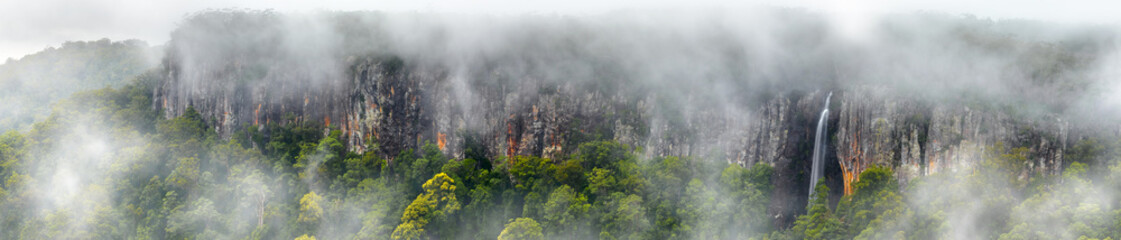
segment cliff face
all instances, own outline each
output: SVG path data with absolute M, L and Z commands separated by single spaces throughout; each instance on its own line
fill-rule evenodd
M 641 117 L 642 101 L 631 101 L 597 92 L 574 92 L 571 85 L 550 86 L 546 92 L 536 84 L 476 86 L 471 91 L 477 96 L 465 101 L 447 69 L 406 65 L 397 58 L 350 58 L 347 73 L 339 87 L 319 88 L 305 86 L 297 80 L 230 83 L 221 77 L 202 79 L 202 84 L 191 84 L 194 80 L 184 80 L 190 74 L 178 72 L 176 59 L 170 59 L 166 79 L 155 91 L 154 106 L 160 107 L 167 117 L 179 116 L 191 105 L 209 120 L 222 137 L 228 137 L 237 130 L 247 126 L 260 128 L 269 123 L 288 124 L 298 122 L 311 122 L 336 127 L 344 133 L 348 148 L 360 152 L 375 150 L 391 158 L 406 149 L 415 149 L 427 142 L 437 144 L 447 155 L 463 157 L 465 140 L 469 137 L 485 146 L 487 157 L 522 155 L 558 157 L 575 144 L 586 140 L 611 139 L 634 145 L 644 143 L 640 138 L 642 125 L 635 122 Z M 194 75 L 221 75 L 242 70 L 236 68 L 231 71 L 210 71 L 206 69 Z M 299 83 L 291 87 L 284 82 Z
M 894 96 L 887 89 L 868 88 L 849 91 L 839 98 L 838 121 L 832 142 L 842 167 L 846 195 L 853 190 L 847 186 L 864 170 L 873 165 L 888 166 L 894 169 L 898 179 L 904 182 L 915 177 L 945 171 L 967 171 L 984 159 L 986 153 L 1003 153 L 1014 147 L 1026 148 L 1027 167 L 1020 174 L 1025 177 L 1032 172 L 1043 174 L 1060 174 L 1063 163 L 1063 150 L 1067 147 L 1068 123 L 1057 116 L 1016 118 L 1001 110 L 982 110 L 963 104 L 932 104 Z M 1005 149 L 992 149 L 1001 146 Z
M 436 144 L 448 155 L 462 159 L 469 141 L 479 145 L 489 158 L 529 155 L 561 159 L 580 143 L 603 138 L 642 148 L 646 157 L 671 156 L 702 156 L 747 166 L 760 163 L 776 166 L 775 199 L 804 199 L 814 130 L 827 91 L 781 93 L 753 107 L 747 116 L 730 114 L 714 109 L 691 109 L 679 119 L 667 117 L 666 109 L 654 105 L 656 97 L 634 93 L 601 91 L 572 83 L 551 84 L 526 77 L 494 85 L 478 84 L 465 91 L 449 69 L 409 64 L 392 57 L 349 58 L 345 77 L 338 87 L 308 87 L 292 81 L 223 84 L 222 78 L 214 78 L 196 88 L 188 88 L 182 77 L 192 75 L 176 71 L 176 59 L 170 59 L 166 79 L 156 91 L 154 104 L 169 117 L 180 115 L 191 105 L 209 120 L 221 136 L 227 137 L 243 127 L 263 128 L 264 124 L 306 122 L 334 126 L 345 134 L 347 147 L 357 152 L 376 151 L 391 159 L 405 149 L 415 149 L 427 142 Z M 1004 151 L 1012 147 L 1027 147 L 1029 163 L 1027 173 L 1060 174 L 1067 137 L 1067 123 L 1055 117 L 1023 121 L 1000 111 L 977 110 L 961 104 L 932 104 L 897 96 L 882 88 L 854 88 L 836 91 L 829 119 L 829 139 L 826 180 L 839 193 L 851 193 L 850 183 L 866 168 L 876 165 L 893 167 L 900 181 L 943 171 L 967 171 L 979 162 L 987 151 Z M 772 207 L 779 222 L 787 222 L 801 206 L 800 201 L 774 201 Z M 512 77 L 480 70 L 483 74 L 472 77 L 499 79 Z M 992 149 L 999 141 L 1006 149 Z
M 192 19 L 174 34 L 163 63 L 163 79 L 153 91 L 153 107 L 162 110 L 167 118 L 178 116 L 193 105 L 224 138 L 248 126 L 264 130 L 267 124 L 314 123 L 342 130 L 348 149 L 359 152 L 375 151 L 391 161 L 403 151 L 433 142 L 450 157 L 466 158 L 469 151 L 492 159 L 531 154 L 561 161 L 583 142 L 610 139 L 634 147 L 646 159 L 667 156 L 688 156 L 743 165 L 767 164 L 776 167 L 771 213 L 780 227 L 805 207 L 815 129 L 827 94 L 834 92 L 828 123 L 825 178 L 835 197 L 852 192 L 850 185 L 866 168 L 877 165 L 892 167 L 901 182 L 920 176 L 948 171 L 967 171 L 989 154 L 1022 147 L 1027 162 L 1022 173 L 1060 174 L 1070 125 L 1055 115 L 1018 116 L 1015 111 L 963 101 L 940 101 L 907 93 L 970 94 L 959 88 L 1019 89 L 973 79 L 998 78 L 1010 85 L 1043 91 L 1052 86 L 1020 79 L 1017 71 L 994 72 L 1019 52 L 970 55 L 987 46 L 954 34 L 914 36 L 959 51 L 935 53 L 947 64 L 931 66 L 927 58 L 899 58 L 933 49 L 914 41 L 897 41 L 865 51 L 832 39 L 812 20 L 796 30 L 760 28 L 750 36 L 701 32 L 653 37 L 649 34 L 667 30 L 634 22 L 619 28 L 594 22 L 550 20 L 485 29 L 500 37 L 484 37 L 447 30 L 456 23 L 427 24 L 414 18 L 353 20 L 349 14 L 328 19 L 328 27 L 270 15 L 250 16 L 216 14 Z M 1008 97 L 981 92 L 979 99 Z M 959 81 L 948 73 L 973 76 Z M 902 53 L 877 55 L 882 48 Z M 691 33 L 698 29 L 685 27 L 674 31 Z M 402 19 L 421 22 L 397 26 Z

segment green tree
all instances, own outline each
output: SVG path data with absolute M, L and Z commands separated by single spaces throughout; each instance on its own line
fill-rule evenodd
M 165 230 L 175 236 L 188 236 L 196 238 L 217 238 L 219 233 L 214 230 L 229 225 L 222 221 L 222 216 L 214 206 L 214 204 L 211 200 L 204 198 L 200 198 L 193 203 L 186 211 L 170 216 Z
M 646 238 L 643 234 L 647 231 L 650 226 L 649 222 L 646 216 L 647 209 L 643 206 L 643 200 L 640 196 L 632 194 L 628 195 L 616 192 L 612 194 L 604 209 L 606 212 L 601 215 L 600 222 L 602 230 L 600 234 L 601 237 L 606 236 L 614 238 L 637 239 L 642 239 Z
M 540 184 L 548 184 L 551 173 L 555 170 L 555 166 L 549 163 L 547 159 L 530 156 L 515 156 L 512 160 L 512 167 L 508 170 L 512 176 L 516 189 L 523 191 L 528 191 Z
M 874 166 L 863 171 L 853 184 L 853 194 L 843 197 L 837 208 L 837 216 L 845 221 L 845 238 L 852 238 L 866 229 L 869 223 L 886 211 L 890 210 L 901 204 L 896 196 L 898 187 L 891 169 L 886 167 Z
M 582 195 L 577 193 L 570 187 L 566 185 L 562 185 L 554 190 L 549 196 L 547 201 L 542 208 L 545 224 L 550 234 L 557 234 L 567 232 L 569 233 L 579 231 L 582 226 L 584 216 L 588 211 L 591 205 L 587 203 L 587 198 Z
M 1087 171 L 1086 164 L 1074 162 L 1062 173 L 1062 183 L 1053 188 L 1046 189 L 1022 201 L 1019 205 L 1012 209 L 1008 225 L 1012 227 L 1011 231 L 1000 235 L 1000 239 L 1050 239 L 1105 238 L 1118 234 L 1109 230 L 1116 221 L 1108 209 L 1109 202 L 1099 196 L 1109 195 L 1100 188 L 1093 187 L 1086 175 Z
M 517 219 L 507 224 L 498 237 L 499 240 L 540 240 L 545 239 L 542 232 L 542 228 L 537 222 L 530 218 L 517 218 Z
M 173 186 L 182 189 L 190 189 L 199 181 L 200 173 L 200 162 L 198 158 L 192 157 L 187 157 L 178 159 L 176 166 L 167 180 L 169 186 Z
M 0 105 L 0 132 L 11 130 L 27 130 L 33 123 L 45 121 L 53 111 L 51 105 L 70 97 L 73 93 L 106 87 L 126 87 L 135 76 L 150 77 L 145 71 L 154 72 L 150 70 L 154 63 L 149 57 L 162 50 L 148 46 L 145 42 L 136 40 L 114 41 L 107 39 L 102 39 L 95 41 L 67 41 L 59 47 L 51 47 L 39 52 L 24 56 L 17 60 L 11 59 L 0 64 L 0 102 L 7 104 Z M 145 104 L 150 109 L 153 102 L 149 101 Z
M 323 217 L 324 211 L 321 205 L 324 199 L 313 191 L 307 193 L 300 198 L 299 204 L 299 215 L 297 221 L 301 223 L 312 225 L 316 225 L 320 220 Z
M 424 191 L 410 204 L 406 208 L 401 220 L 401 224 L 394 231 L 392 235 L 392 239 L 416 239 L 421 238 L 426 235 L 425 226 L 433 222 L 436 222 L 441 224 L 449 220 L 451 215 L 457 212 L 461 207 L 459 202 L 455 194 L 455 181 L 444 173 L 439 173 L 424 183 L 422 187 Z
M 589 182 L 587 192 L 588 192 L 597 196 L 607 196 L 609 192 L 611 192 L 618 187 L 614 176 L 610 170 L 598 168 L 594 168 L 591 172 L 586 173 L 587 182 Z
M 745 168 L 732 164 L 724 168 L 719 179 L 722 192 L 726 197 L 721 199 L 718 206 L 714 210 L 719 212 L 710 212 L 714 216 L 723 216 L 721 220 L 716 220 L 717 223 L 722 223 L 716 230 L 722 232 L 722 238 L 749 238 L 753 234 L 768 231 L 770 222 L 766 210 L 769 203 L 772 186 L 770 179 L 774 169 L 768 164 L 756 164 L 749 168 Z
M 811 203 L 807 208 L 807 214 L 799 216 L 796 220 L 793 227 L 787 231 L 787 235 L 782 239 L 831 239 L 837 236 L 841 236 L 843 229 L 840 221 L 836 219 L 833 213 L 828 207 L 828 195 L 829 189 L 824 183 L 824 178 L 817 183 L 813 196 L 811 196 Z
M 0 179 L 6 179 L 10 176 L 15 173 L 16 170 L 23 168 L 23 161 L 20 160 L 24 158 L 27 152 L 27 147 L 25 147 L 31 143 L 23 135 L 15 131 L 8 131 L 1 135 L 0 136 Z

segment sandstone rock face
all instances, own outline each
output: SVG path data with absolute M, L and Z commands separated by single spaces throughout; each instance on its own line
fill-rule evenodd
M 865 169 L 874 165 L 892 167 L 901 183 L 919 176 L 945 171 L 967 171 L 982 161 L 986 153 L 1003 152 L 1013 147 L 1024 147 L 1028 149 L 1027 172 L 1020 173 L 1060 174 L 1063 162 L 1063 153 L 1068 137 L 1068 123 L 1057 117 L 1051 116 L 1021 119 L 998 110 L 979 110 L 963 104 L 931 104 L 892 95 L 887 89 L 868 88 L 849 91 L 839 98 L 838 121 L 832 142 L 842 166 L 845 183 L 849 183 Z M 1002 146 L 1007 149 L 991 149 Z M 851 193 L 851 189 L 846 188 L 846 193 Z
M 646 144 L 644 122 L 639 122 L 646 108 L 642 100 L 632 100 L 603 93 L 576 91 L 574 85 L 541 86 L 529 80 L 524 84 L 473 86 L 470 92 L 478 96 L 464 99 L 465 89 L 457 88 L 456 81 L 447 69 L 404 65 L 398 58 L 351 58 L 346 75 L 338 88 L 318 88 L 297 84 L 293 86 L 275 83 L 300 83 L 300 81 L 269 81 L 232 83 L 223 77 L 186 80 L 190 76 L 228 74 L 227 70 L 202 69 L 203 73 L 183 73 L 177 71 L 175 59 L 171 59 L 165 79 L 155 91 L 154 105 L 162 110 L 168 118 L 180 115 L 190 106 L 196 108 L 211 124 L 221 136 L 228 137 L 239 129 L 249 126 L 261 128 L 268 123 L 289 124 L 299 122 L 311 122 L 335 127 L 343 132 L 349 149 L 360 152 L 375 150 L 391 158 L 406 149 L 415 149 L 426 142 L 436 144 L 447 154 L 459 158 L 463 157 L 465 139 L 470 136 L 484 145 L 488 157 L 529 155 L 559 158 L 583 141 L 599 139 L 614 140 L 634 146 Z M 678 152 L 668 150 L 654 152 L 666 154 Z M 670 149 L 678 146 L 667 144 Z
M 687 156 L 720 160 L 745 166 L 767 164 L 776 167 L 774 199 L 771 207 L 777 223 L 789 222 L 804 202 L 816 122 L 828 91 L 779 93 L 761 103 L 745 106 L 746 115 L 714 108 L 676 109 L 659 106 L 657 96 L 646 93 L 610 92 L 570 82 L 535 81 L 531 76 L 508 76 L 495 71 L 475 71 L 466 75 L 474 79 L 515 79 L 487 84 L 465 81 L 463 74 L 441 67 L 407 63 L 392 57 L 348 57 L 345 77 L 324 87 L 296 80 L 245 82 L 231 81 L 223 77 L 199 78 L 195 76 L 220 76 L 245 70 L 234 68 L 203 69 L 194 73 L 179 72 L 175 58 L 169 58 L 165 79 L 156 90 L 153 105 L 170 117 L 181 115 L 189 105 L 197 109 L 224 138 L 240 129 L 273 123 L 286 124 L 301 122 L 329 125 L 343 132 L 348 148 L 357 152 L 376 151 L 390 159 L 407 149 L 417 149 L 425 143 L 437 144 L 448 156 L 463 158 L 469 141 L 476 143 L 490 159 L 531 154 L 561 161 L 579 144 L 590 140 L 613 140 L 641 149 L 642 157 Z M 900 182 L 924 175 L 945 171 L 967 171 L 999 142 L 1006 148 L 1023 147 L 1029 148 L 1029 170 L 1022 173 L 1060 174 L 1068 135 L 1067 123 L 1057 117 L 1021 120 L 1000 111 L 980 110 L 959 104 L 933 104 L 894 95 L 887 88 L 857 87 L 836 91 L 829 120 L 826 179 L 832 189 L 846 193 L 853 191 L 849 186 L 863 170 L 876 165 L 893 167 Z
M 786 224 L 805 207 L 815 129 L 827 94 L 834 92 L 828 119 L 825 178 L 835 197 L 852 192 L 850 185 L 864 170 L 876 165 L 892 167 L 901 182 L 939 172 L 968 171 L 990 153 L 1016 148 L 1026 149 L 1027 166 L 1020 175 L 1061 173 L 1070 130 L 1066 121 L 1054 116 L 1021 117 L 1007 110 L 963 103 L 941 102 L 908 95 L 929 91 L 956 95 L 961 88 L 992 86 L 974 83 L 976 78 L 1019 76 L 1017 72 L 997 74 L 988 70 L 999 69 L 971 59 L 1011 59 L 1018 54 L 977 57 L 970 55 L 989 46 L 951 35 L 928 39 L 926 34 L 913 36 L 924 41 L 952 43 L 932 50 L 915 41 L 888 41 L 872 50 L 833 41 L 824 22 L 809 21 L 790 28 L 758 28 L 740 35 L 742 29 L 718 29 L 719 34 L 668 34 L 652 40 L 650 35 L 670 26 L 634 23 L 601 26 L 597 20 L 569 22 L 556 19 L 529 24 L 478 28 L 494 32 L 451 31 L 457 22 L 426 23 L 423 17 L 388 18 L 342 14 L 328 18 L 327 24 L 300 18 L 283 18 L 269 14 L 249 16 L 218 13 L 215 21 L 200 16 L 174 32 L 162 65 L 162 79 L 154 89 L 152 106 L 169 118 L 181 115 L 193 106 L 223 138 L 248 127 L 263 130 L 267 124 L 318 124 L 342 131 L 348 149 L 358 152 L 374 151 L 391 161 L 402 152 L 431 143 L 453 158 L 481 156 L 495 161 L 517 155 L 531 155 L 562 161 L 582 143 L 608 139 L 633 147 L 642 160 L 674 155 L 749 166 L 765 164 L 775 167 L 771 211 L 778 227 Z M 947 53 L 933 66 L 928 58 L 898 59 L 916 52 Z M 881 48 L 894 49 L 898 54 L 881 54 Z M 1031 84 L 1023 81 L 1007 81 L 1011 85 Z

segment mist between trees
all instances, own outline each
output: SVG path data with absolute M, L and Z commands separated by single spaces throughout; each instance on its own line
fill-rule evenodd
M 840 34 L 834 18 L 798 9 L 756 9 L 747 11 L 617 12 L 592 16 L 490 16 L 360 12 L 283 14 L 266 11 L 218 10 L 189 15 L 174 33 L 160 64 L 151 64 L 140 42 L 75 43 L 0 65 L 0 86 L 9 86 L 1 99 L 32 99 L 42 89 L 78 79 L 106 79 L 52 104 L 50 115 L 27 117 L 20 105 L 6 101 L 0 110 L 15 113 L 0 141 L 0 239 L 913 239 L 1100 239 L 1121 237 L 1121 196 L 1121 138 L 1117 136 L 1118 98 L 1116 31 L 1108 26 L 1070 26 L 1028 21 L 1001 21 L 923 13 L 880 16 L 858 35 Z M 848 195 L 840 196 L 823 179 L 797 216 L 782 216 L 775 203 L 800 201 L 780 195 L 782 183 L 805 175 L 768 159 L 728 160 L 738 124 L 769 120 L 757 111 L 777 96 L 812 95 L 827 90 L 851 92 L 872 88 L 927 105 L 967 106 L 1024 119 L 1063 118 L 1075 128 L 1056 175 L 1034 171 L 1033 149 L 1016 142 L 995 142 L 976 149 L 965 148 L 970 168 L 901 179 L 894 164 L 872 165 L 856 175 Z M 452 144 L 442 137 L 397 139 L 401 146 L 382 146 L 379 141 L 354 142 L 354 127 L 287 112 L 267 121 L 225 121 L 223 115 L 249 114 L 265 103 L 291 107 L 290 101 L 310 103 L 309 93 L 346 91 L 355 77 L 352 67 L 363 59 L 391 59 L 387 70 L 431 74 L 447 91 L 457 123 Z M 510 154 L 484 134 L 495 129 L 488 113 L 495 101 L 522 107 L 519 99 L 548 94 L 625 103 L 618 115 L 635 123 L 633 138 L 625 138 L 616 127 L 574 132 L 564 149 L 552 154 Z M 95 66 L 40 60 L 87 46 L 101 49 L 129 47 L 124 60 Z M 212 109 L 219 96 L 251 95 L 251 104 Z M 691 146 L 684 154 L 663 149 Z

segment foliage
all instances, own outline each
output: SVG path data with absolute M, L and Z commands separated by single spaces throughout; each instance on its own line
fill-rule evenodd
M 830 239 L 838 236 L 842 236 L 842 224 L 833 211 L 828 206 L 828 198 L 829 188 L 824 184 L 824 180 L 820 180 L 815 186 L 814 196 L 811 196 L 811 202 L 807 208 L 807 213 L 798 217 L 793 225 L 784 235 L 780 235 L 775 238 L 786 239 Z
M 318 223 L 323 214 L 323 210 L 320 206 L 323 200 L 321 196 L 320 196 L 314 192 L 310 192 L 303 196 L 300 200 L 300 212 L 297 221 L 306 224 L 313 224 L 313 225 Z
M 844 221 L 846 233 L 842 235 L 848 238 L 853 238 L 869 225 L 879 214 L 900 205 L 897 192 L 899 188 L 893 176 L 893 172 L 890 168 L 879 166 L 874 166 L 867 169 L 860 174 L 858 180 L 853 183 L 853 194 L 843 198 L 837 208 L 837 216 Z
M 736 208 L 735 214 L 763 213 L 769 195 L 770 168 L 760 165 L 750 169 L 680 158 L 640 162 L 629 147 L 608 140 L 584 143 L 571 155 L 557 160 L 517 155 L 504 164 L 492 164 L 490 159 L 448 159 L 434 144 L 426 144 L 419 151 L 407 150 L 392 158 L 372 152 L 353 153 L 343 147 L 344 138 L 339 131 L 324 131 L 322 126 L 298 123 L 243 129 L 227 140 L 220 138 L 197 111 L 189 106 L 181 116 L 163 120 L 150 107 L 150 90 L 140 83 L 119 89 L 105 89 L 80 93 L 60 106 L 53 118 L 35 125 L 29 133 L 11 132 L 0 135 L 0 194 L 2 238 L 65 238 L 81 233 L 108 238 L 164 239 L 169 238 L 244 238 L 253 239 L 322 238 L 396 239 L 459 238 L 492 239 L 506 232 L 506 237 L 593 238 L 653 238 L 665 233 L 678 237 L 701 236 L 700 230 L 718 231 L 729 225 L 719 223 Z M 35 189 L 50 184 L 50 166 L 29 159 L 41 159 L 54 148 L 68 144 L 73 134 L 65 127 L 91 120 L 111 133 L 109 161 L 96 167 L 108 173 L 79 187 L 94 191 L 119 193 L 109 198 L 92 197 L 90 211 L 71 212 L 60 208 L 41 216 L 27 209 L 43 195 Z M 98 222 L 97 231 L 73 231 L 76 222 Z M 725 183 L 716 178 L 725 167 L 731 169 Z M 736 199 L 727 201 L 713 197 L 734 192 Z M 652 183 L 683 188 L 645 188 Z M 689 211 L 674 211 L 674 206 L 695 206 Z
M 498 237 L 499 240 L 541 240 L 545 239 L 541 227 L 537 222 L 530 218 L 518 218 L 507 224 L 505 228 Z
M 566 185 L 562 185 L 549 194 L 548 199 L 542 207 L 542 212 L 544 223 L 551 230 L 550 234 L 561 234 L 565 232 L 578 232 L 583 225 L 587 222 L 586 215 L 590 209 L 591 205 L 587 203 L 587 198 L 582 195 L 577 193 L 570 187 Z
M 127 84 L 132 77 L 149 71 L 156 63 L 152 61 L 158 50 L 138 40 L 112 41 L 108 39 L 102 39 L 95 41 L 69 41 L 56 48 L 51 47 L 39 52 L 25 56 L 17 60 L 11 59 L 0 65 L 0 103 L 6 103 L 0 106 L 0 132 L 11 130 L 27 130 L 33 123 L 46 120 L 51 112 L 51 104 L 64 99 L 76 92 L 107 87 L 121 87 Z
M 460 204 L 455 195 L 455 181 L 443 173 L 439 173 L 424 183 L 422 187 L 424 190 L 406 209 L 401 219 L 401 223 L 393 233 L 392 239 L 415 239 L 424 238 L 426 233 L 425 228 L 429 223 L 433 223 L 443 225 L 450 219 L 450 215 L 454 214 L 461 208 Z
M 747 168 L 717 160 L 678 156 L 644 158 L 635 148 L 611 141 L 582 142 L 568 155 L 553 159 L 519 155 L 500 162 L 475 152 L 470 158 L 452 158 L 430 142 L 417 150 L 406 149 L 396 156 L 384 156 L 375 151 L 356 153 L 345 148 L 346 137 L 337 129 L 307 123 L 275 124 L 242 130 L 223 140 L 196 110 L 188 107 L 181 116 L 164 119 L 151 108 L 150 89 L 139 80 L 133 85 L 77 93 L 57 106 L 53 115 L 24 132 L 12 131 L 0 135 L 0 239 L 96 238 L 101 239 L 478 239 L 828 239 L 911 239 L 968 238 L 1031 239 L 1118 238 L 1121 213 L 1112 190 L 1121 187 L 1121 158 L 1113 139 L 1084 140 L 1072 147 L 1071 161 L 1060 176 L 1044 176 L 1033 169 L 1031 149 L 995 144 L 970 171 L 940 173 L 901 183 L 892 166 L 873 166 L 862 172 L 853 184 L 854 193 L 830 205 L 827 187 L 821 183 L 806 210 L 791 226 L 775 226 L 771 211 L 776 169 L 763 162 Z

